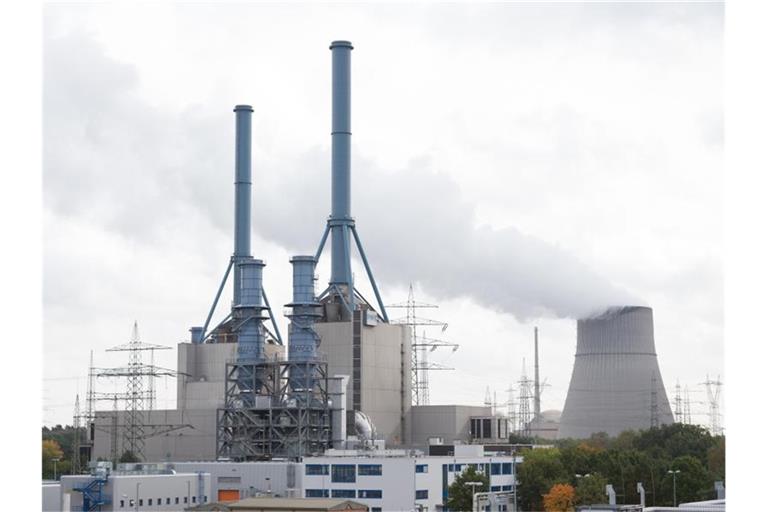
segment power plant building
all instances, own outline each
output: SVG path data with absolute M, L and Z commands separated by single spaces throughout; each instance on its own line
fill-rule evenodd
M 627 306 L 610 309 L 593 317 L 580 319 L 577 324 L 577 348 L 571 381 L 560 421 L 558 438 L 589 438 L 593 433 L 604 432 L 614 437 L 625 430 L 638 430 L 673 423 L 674 419 L 660 373 L 654 339 L 653 313 L 650 307 Z

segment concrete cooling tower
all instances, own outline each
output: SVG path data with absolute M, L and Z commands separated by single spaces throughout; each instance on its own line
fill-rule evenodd
M 577 324 L 577 348 L 572 375 L 558 433 L 558 438 L 587 438 L 593 433 L 602 431 L 614 436 L 625 430 L 631 429 L 638 430 L 673 422 L 673 417 L 659 369 L 655 347 L 652 309 L 647 307 L 625 306 L 610 309 L 596 316 L 579 320 Z

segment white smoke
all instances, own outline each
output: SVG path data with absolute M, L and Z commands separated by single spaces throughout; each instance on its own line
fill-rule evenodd
M 512 228 L 495 229 L 489 226 L 475 226 L 475 206 L 465 201 L 457 184 L 445 175 L 432 172 L 417 165 L 397 171 L 384 171 L 371 162 L 356 159 L 353 165 L 353 192 L 352 209 L 363 244 L 377 279 L 382 282 L 406 286 L 410 282 L 418 282 L 429 295 L 439 299 L 467 297 L 488 308 L 511 314 L 520 319 L 542 316 L 579 318 L 614 305 L 637 304 L 638 300 L 605 279 L 565 250 Z M 254 189 L 255 227 L 261 235 L 282 245 L 291 251 L 312 252 L 316 247 L 330 209 L 330 152 L 316 150 L 307 153 L 294 164 L 269 171 L 270 182 Z
M 207 116 L 204 112 L 175 114 L 148 105 L 135 94 L 137 83 L 133 67 L 111 60 L 89 39 L 75 35 L 46 41 L 45 121 L 45 198 L 47 208 L 64 215 L 82 216 L 132 237 L 160 240 L 169 227 L 182 224 L 192 216 L 206 218 L 224 233 L 232 233 L 233 118 L 229 110 Z M 400 170 L 386 170 L 369 161 L 353 157 L 353 216 L 378 282 L 384 287 L 418 282 L 426 293 L 438 299 L 467 297 L 484 306 L 522 319 L 539 316 L 580 317 L 612 305 L 637 304 L 635 299 L 562 248 L 509 227 L 501 229 L 476 225 L 475 206 L 464 199 L 459 186 L 450 178 L 417 163 Z M 253 228 L 259 234 L 293 252 L 314 253 L 330 209 L 330 152 L 312 147 L 287 155 L 263 146 L 256 133 L 254 143 Z M 71 56 L 89 73 L 71 73 Z

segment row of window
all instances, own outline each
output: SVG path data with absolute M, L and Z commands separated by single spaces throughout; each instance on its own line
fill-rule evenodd
M 502 486 L 491 486 L 491 492 L 498 492 L 509 491 L 513 490 L 511 485 L 504 485 Z
M 163 506 L 163 498 L 157 498 L 153 500 L 153 498 L 147 498 L 147 506 L 153 506 L 153 501 L 156 506 Z M 128 507 L 132 508 L 136 506 L 134 499 L 128 499 Z M 165 497 L 165 505 L 171 505 L 171 497 Z M 126 500 L 122 499 L 120 501 L 120 508 L 125 508 L 126 504 Z M 180 498 L 175 496 L 173 504 L 180 505 Z M 139 498 L 138 505 L 140 507 L 144 506 L 144 498 Z M 191 503 L 197 503 L 197 496 L 191 496 Z M 188 504 L 188 497 L 184 496 L 183 499 L 183 504 Z M 208 497 L 204 495 L 202 503 L 206 503 L 208 501 Z
M 491 463 L 491 475 L 512 475 L 512 462 L 509 463 Z M 448 464 L 448 472 L 462 472 L 467 467 L 473 467 L 480 472 L 484 472 L 486 464 L 478 463 L 476 464 L 471 463 L 467 464 Z
M 331 466 L 332 482 L 351 483 L 355 483 L 355 465 L 339 464 L 335 464 Z M 357 467 L 357 475 L 362 476 L 382 476 L 382 464 L 359 464 Z M 307 464 L 305 467 L 305 474 L 311 476 L 325 476 L 329 474 L 329 465 L 325 464 Z
M 415 499 L 418 500 L 424 500 L 428 499 L 428 490 L 416 490 L 415 493 Z
M 427 473 L 428 471 L 428 465 L 424 464 L 417 464 L 415 467 L 415 472 L 418 473 Z
M 358 490 L 357 492 L 353 489 L 334 489 L 330 491 L 330 495 L 328 489 L 305 489 L 305 498 L 328 498 L 329 496 L 333 498 L 345 498 L 380 499 L 384 496 L 382 490 Z

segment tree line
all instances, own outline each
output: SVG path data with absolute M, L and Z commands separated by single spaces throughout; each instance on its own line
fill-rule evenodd
M 675 471 L 677 503 L 715 499 L 714 481 L 725 481 L 725 436 L 712 436 L 706 429 L 695 425 L 673 424 L 640 431 L 626 431 L 615 437 L 600 432 L 585 440 L 568 439 L 555 441 L 552 448 L 535 448 L 522 453 L 524 460 L 518 467 L 518 503 L 521 510 L 529 511 L 554 510 L 572 510 L 574 506 L 606 503 L 605 486 L 610 483 L 616 491 L 616 504 L 636 504 L 640 502 L 637 483 L 643 483 L 647 506 L 673 506 L 673 475 L 667 471 Z M 542 444 L 551 442 L 540 440 Z

